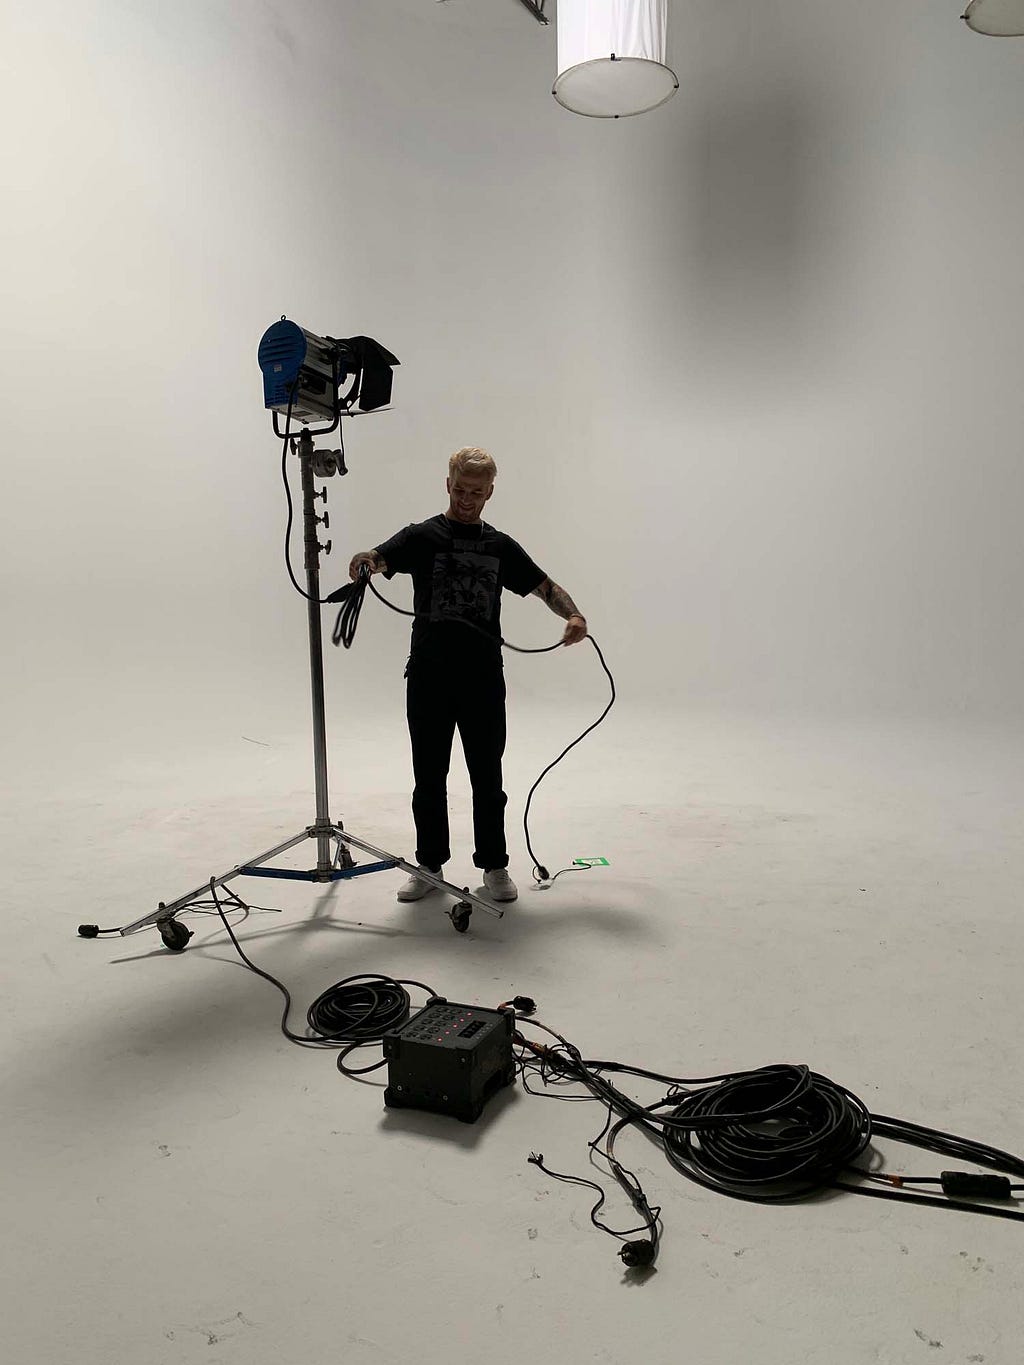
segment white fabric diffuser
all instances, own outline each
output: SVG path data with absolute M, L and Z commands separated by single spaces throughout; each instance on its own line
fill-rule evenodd
M 971 0 L 963 16 L 968 26 L 980 33 L 992 36 L 1024 36 L 1024 0 Z
M 630 116 L 650 110 L 667 101 L 678 87 L 678 79 L 666 63 L 667 0 L 557 0 L 558 73 L 552 92 L 559 103 L 573 112 L 592 117 L 612 118 Z

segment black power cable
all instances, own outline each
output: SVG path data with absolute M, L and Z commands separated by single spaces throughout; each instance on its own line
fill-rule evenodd
M 519 1033 L 521 1077 L 528 1093 L 547 1094 L 549 1086 L 580 1085 L 588 1094 L 552 1097 L 575 1100 L 598 1100 L 620 1116 L 607 1131 L 606 1151 L 622 1129 L 634 1125 L 661 1144 L 674 1168 L 691 1180 L 730 1197 L 760 1203 L 793 1202 L 830 1187 L 868 1196 L 958 1209 L 1000 1218 L 1024 1219 L 1024 1211 L 972 1201 L 1010 1200 L 1024 1185 L 1010 1183 L 1008 1176 L 1024 1177 L 1024 1159 L 982 1143 L 887 1116 L 871 1114 L 858 1096 L 805 1066 L 781 1065 L 695 1080 L 671 1077 L 619 1063 L 584 1059 L 577 1048 L 540 1021 L 517 1014 L 520 1023 L 531 1023 L 557 1039 L 557 1046 L 535 1044 Z M 866 1170 L 855 1163 L 874 1137 L 881 1136 L 1002 1172 L 997 1176 L 945 1170 L 939 1178 L 893 1175 Z M 604 1073 L 615 1071 L 670 1083 L 669 1094 L 652 1104 L 642 1105 L 609 1083 Z M 907 1192 L 920 1185 L 940 1185 L 947 1198 Z M 889 1188 L 869 1189 L 842 1176 L 877 1182 Z M 536 1091 L 528 1082 L 530 1074 L 537 1074 L 545 1089 Z
M 540 864 L 533 849 L 529 831 L 528 818 L 534 794 L 544 777 L 577 745 L 604 721 L 616 699 L 616 692 L 614 680 L 599 646 L 594 638 L 589 634 L 585 637 L 595 649 L 602 667 L 609 680 L 611 695 L 609 701 L 598 719 L 564 749 L 561 754 L 544 769 L 531 788 L 525 804 L 523 821 L 526 846 L 533 863 L 532 872 L 535 882 L 549 885 L 566 872 L 577 872 L 591 870 L 587 867 L 575 866 L 562 869 L 551 877 L 546 867 Z M 543 651 L 520 651 L 524 652 L 545 652 Z
M 528 1160 L 550 1177 L 561 1182 L 581 1185 L 597 1191 L 598 1199 L 591 1209 L 590 1218 L 595 1227 L 625 1242 L 619 1253 L 627 1268 L 651 1267 L 656 1259 L 660 1238 L 659 1224 L 661 1208 L 650 1206 L 635 1174 L 624 1167 L 607 1152 L 600 1152 L 595 1143 L 590 1143 L 592 1150 L 607 1159 L 612 1173 L 630 1198 L 643 1220 L 639 1226 L 625 1230 L 614 1230 L 597 1217 L 606 1200 L 606 1192 L 595 1182 L 585 1178 L 557 1173 L 545 1164 L 543 1154 L 531 1153 Z M 649 1233 L 648 1240 L 625 1240 L 642 1231 Z
M 224 892 L 230 900 L 232 908 L 242 911 L 235 923 L 239 924 L 245 921 L 253 911 L 265 913 L 281 913 L 277 908 L 251 905 L 243 900 L 235 893 L 229 889 Z M 194 900 L 175 914 L 174 918 L 184 914 L 195 914 L 211 916 L 219 913 L 221 907 L 213 900 Z M 97 925 L 83 924 L 78 926 L 78 936 L 91 939 L 103 936 L 121 936 L 121 928 L 102 928 Z
M 284 996 L 285 1004 L 280 1023 L 281 1031 L 288 1040 L 300 1046 L 319 1048 L 342 1048 L 336 1061 L 339 1071 L 354 1078 L 385 1066 L 384 1060 L 362 1068 L 349 1068 L 344 1060 L 355 1049 L 380 1041 L 386 1032 L 404 1022 L 410 1015 L 410 998 L 405 986 L 416 986 L 426 991 L 430 1000 L 437 995 L 432 988 L 417 980 L 393 978 L 377 974 L 363 974 L 347 977 L 328 988 L 310 1006 L 307 1012 L 307 1035 L 295 1033 L 287 1024 L 293 1001 L 287 987 L 271 974 L 255 965 L 244 952 L 218 898 L 215 878 L 210 883 L 212 898 L 233 945 L 246 967 L 273 985 Z
M 308 601 L 316 601 L 322 606 L 334 600 L 333 597 L 323 598 L 314 598 L 299 584 L 292 567 L 290 555 L 290 546 L 294 514 L 293 500 L 287 473 L 287 459 L 290 436 L 290 427 L 295 391 L 289 400 L 283 441 L 281 470 L 288 511 L 284 544 L 284 556 L 287 573 L 295 590 Z M 341 445 L 342 468 L 344 468 L 344 439 L 342 429 L 339 424 L 339 438 Z
M 383 596 L 372 584 L 370 571 L 366 565 L 361 565 L 357 579 L 330 594 L 326 601 L 341 603 L 332 633 L 332 644 L 350 648 L 354 640 L 367 586 L 377 599 L 395 613 L 415 619 L 418 613 L 400 608 Z M 589 634 L 585 637 L 594 648 L 610 685 L 611 697 L 598 719 L 564 749 L 542 772 L 529 791 L 525 805 L 523 823 L 526 846 L 532 861 L 532 873 L 535 883 L 549 886 L 565 872 L 588 871 L 588 867 L 575 866 L 562 869 L 552 876 L 536 857 L 529 831 L 529 815 L 534 794 L 546 775 L 577 745 L 604 721 L 616 699 L 615 683 L 601 650 L 594 637 Z M 499 646 L 523 654 L 548 653 L 563 647 L 561 640 L 550 646 L 535 648 L 519 647 L 501 638 Z M 475 623 L 452 617 L 451 622 L 472 629 L 491 641 L 495 638 Z
M 784 1064 L 702 1078 L 677 1078 L 619 1062 L 585 1059 L 577 1047 L 533 1015 L 536 1004 L 526 996 L 513 999 L 517 1023 L 537 1027 L 556 1040 L 556 1045 L 534 1043 L 517 1028 L 513 1036 L 518 1073 L 528 1094 L 547 1094 L 549 1087 L 581 1085 L 588 1093 L 553 1097 L 577 1102 L 600 1101 L 608 1111 L 601 1132 L 589 1145 L 592 1156 L 604 1160 L 642 1219 L 639 1227 L 613 1230 L 598 1217 L 607 1195 L 597 1182 L 552 1170 L 536 1152 L 528 1160 L 552 1178 L 598 1191 L 590 1216 L 596 1227 L 623 1242 L 619 1255 L 629 1270 L 652 1269 L 659 1251 L 661 1208 L 650 1204 L 637 1176 L 614 1156 L 614 1142 L 624 1129 L 634 1126 L 661 1144 L 672 1165 L 690 1180 L 734 1198 L 761 1203 L 794 1202 L 826 1188 L 1012 1219 L 1024 1219 L 1024 1211 L 974 1201 L 1008 1201 L 1024 1184 L 1011 1184 L 1007 1176 L 1024 1177 L 1024 1159 L 979 1142 L 888 1116 L 872 1114 L 854 1093 L 802 1065 Z M 255 965 L 242 950 L 211 878 L 210 897 L 244 966 L 275 986 L 286 1001 L 280 1024 L 284 1036 L 302 1047 L 341 1048 L 336 1065 L 343 1074 L 356 1078 L 385 1066 L 385 1060 L 357 1069 L 344 1065 L 352 1050 L 376 1042 L 410 1016 L 409 986 L 419 987 L 433 1000 L 438 994 L 425 983 L 370 973 L 346 978 L 322 993 L 307 1010 L 308 1035 L 297 1034 L 288 1027 L 291 993 L 277 978 Z M 944 1170 L 939 1178 L 887 1174 L 855 1165 L 875 1134 L 1001 1172 L 997 1175 Z M 605 1073 L 624 1073 L 669 1084 L 668 1094 L 645 1106 L 612 1084 Z M 938 1184 L 947 1198 L 908 1192 L 906 1187 Z M 844 1173 L 893 1188 L 868 1189 L 840 1178 Z M 545 1089 L 535 1090 L 528 1081 L 536 1073 Z
M 824 1188 L 861 1154 L 871 1139 L 870 1113 L 856 1096 L 804 1066 L 775 1066 L 734 1076 L 707 1090 L 690 1093 L 677 1103 L 670 1099 L 660 1102 L 671 1109 L 663 1118 L 665 1151 L 673 1165 L 687 1177 L 721 1193 L 762 1202 L 788 1201 Z

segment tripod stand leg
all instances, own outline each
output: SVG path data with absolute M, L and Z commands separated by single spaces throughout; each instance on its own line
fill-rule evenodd
M 187 909 L 191 903 L 210 892 L 211 883 L 209 879 L 199 887 L 170 903 L 161 902 L 156 911 L 119 929 L 120 936 L 126 936 L 155 924 L 161 926 L 173 920 L 177 914 Z M 309 838 L 308 829 L 303 832 L 270 850 L 240 864 L 221 876 L 213 879 L 213 885 L 218 888 L 242 874 L 244 868 L 259 866 Z

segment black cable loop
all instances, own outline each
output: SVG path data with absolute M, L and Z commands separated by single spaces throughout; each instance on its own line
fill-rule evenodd
M 342 979 L 320 994 L 307 1010 L 307 1025 L 311 1036 L 296 1033 L 287 1026 L 292 1002 L 288 988 L 270 973 L 256 966 L 244 952 L 225 913 L 217 893 L 216 880 L 211 878 L 210 886 L 213 901 L 235 949 L 245 966 L 274 986 L 284 997 L 285 1005 L 280 1023 L 281 1031 L 288 1040 L 300 1046 L 319 1048 L 343 1047 L 336 1063 L 344 1075 L 357 1076 L 378 1069 L 387 1063 L 383 1060 L 364 1068 L 347 1068 L 344 1059 L 356 1048 L 379 1042 L 387 1032 L 405 1022 L 410 1013 L 410 998 L 405 986 L 419 986 L 432 1000 L 437 993 L 423 982 L 410 979 L 396 979 L 376 973 L 359 974 Z

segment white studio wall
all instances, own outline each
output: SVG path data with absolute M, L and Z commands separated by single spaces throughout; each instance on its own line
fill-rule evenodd
M 350 553 L 442 508 L 446 454 L 463 443 L 491 447 L 501 468 L 492 514 L 580 601 L 614 668 L 625 704 L 843 711 L 1019 713 L 1024 650 L 1015 617 L 1020 588 L 1019 226 L 1024 197 L 1017 169 L 1024 52 L 1013 43 L 983 43 L 933 0 L 818 7 L 793 0 L 671 4 L 669 60 L 681 89 L 661 110 L 618 122 L 575 118 L 551 100 L 555 37 L 510 0 L 179 4 L 46 0 L 7 8 L 5 181 L 12 191 L 4 231 L 7 428 L 3 588 L 19 736 L 124 733 L 128 717 L 177 745 L 273 714 L 305 726 L 305 610 L 285 578 L 279 451 L 263 412 L 255 345 L 282 312 L 315 331 L 375 336 L 399 357 L 393 410 L 345 428 L 351 474 L 331 487 L 333 554 L 323 580 L 341 582 Z M 399 707 L 406 629 L 370 604 L 354 650 L 328 658 L 328 690 L 390 713 Z M 521 681 L 526 701 L 555 706 L 605 686 L 585 651 L 571 651 L 557 675 Z M 558 626 L 539 603 L 510 603 L 505 633 L 525 643 L 548 643 Z

